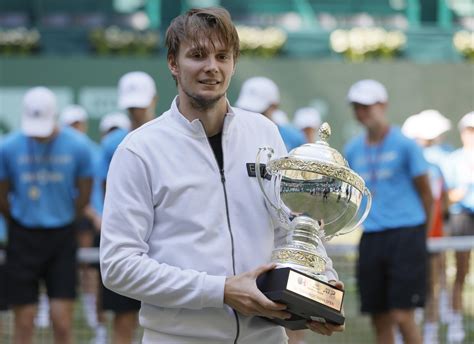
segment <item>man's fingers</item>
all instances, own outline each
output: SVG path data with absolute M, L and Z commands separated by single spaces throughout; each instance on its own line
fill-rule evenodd
M 270 263 L 268 264 L 267 264 L 260 266 L 253 271 L 255 278 L 264 273 L 268 271 L 273 270 L 276 266 L 276 264 L 274 263 Z

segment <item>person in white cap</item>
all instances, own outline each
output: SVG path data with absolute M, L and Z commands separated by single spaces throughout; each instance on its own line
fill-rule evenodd
M 237 100 L 235 106 L 245 110 L 257 113 L 261 113 L 276 123 L 288 151 L 301 145 L 306 143 L 304 135 L 298 130 L 290 124 L 283 124 L 277 123 L 273 117 L 275 113 L 279 111 L 280 97 L 280 92 L 278 87 L 273 80 L 266 77 L 259 76 L 247 79 L 242 86 Z
M 56 343 L 72 343 L 73 304 L 76 293 L 76 241 L 74 223 L 89 201 L 93 171 L 92 160 L 89 147 L 83 136 L 73 130 L 61 128 L 57 125 L 57 108 L 55 94 L 45 87 L 36 87 L 29 90 L 24 97 L 20 131 L 9 134 L 0 145 L 0 153 L 2 160 L 0 166 L 0 210 L 9 219 L 10 233 L 7 252 L 8 286 L 8 298 L 14 312 L 14 343 L 31 343 L 33 335 L 33 320 L 35 315 L 40 281 L 44 281 L 50 301 L 50 314 L 53 325 L 54 337 Z
M 452 204 L 450 208 L 451 215 L 450 222 L 450 234 L 454 236 L 470 236 L 474 235 L 474 110 L 463 116 L 458 124 L 462 145 L 462 147 L 453 152 L 448 158 L 443 170 L 445 174 L 449 191 L 449 197 Z M 453 287 L 452 304 L 452 314 L 448 327 L 447 338 L 449 343 L 463 343 L 465 336 L 465 331 L 463 325 L 463 298 L 462 296 L 466 277 L 469 271 L 470 251 L 461 251 L 455 253 L 456 265 L 456 274 Z
M 372 195 L 372 205 L 371 210 L 364 224 L 363 234 L 359 246 L 359 258 L 357 264 L 357 280 L 362 312 L 370 314 L 375 331 L 377 343 L 394 343 L 394 328 L 399 328 L 406 343 L 422 343 L 422 336 L 414 320 L 415 308 L 424 306 L 426 290 L 427 268 L 426 225 L 430 222 L 432 205 L 432 195 L 428 174 L 428 164 L 419 145 L 402 134 L 400 128 L 390 125 L 386 115 L 388 96 L 385 87 L 378 81 L 367 79 L 356 82 L 350 87 L 347 98 L 357 120 L 365 128 L 365 132 L 350 141 L 345 148 L 345 155 L 349 164 L 365 181 Z
M 114 112 L 105 115 L 101 120 L 99 124 L 99 131 L 103 137 L 115 130 L 120 129 L 128 132 L 131 127 L 131 123 L 129 117 L 125 114 L 121 112 Z
M 426 159 L 429 163 L 429 171 L 430 183 L 433 195 L 432 220 L 428 228 L 428 238 L 438 238 L 444 236 L 444 223 L 448 209 L 448 197 L 446 184 L 444 176 L 442 172 L 439 159 L 440 155 L 440 137 L 449 130 L 451 126 L 450 120 L 443 116 L 439 111 L 433 110 L 425 110 L 417 114 L 413 115 L 407 118 L 402 127 L 402 131 L 406 136 L 415 140 L 423 147 L 423 153 Z M 435 344 L 439 343 L 438 333 L 439 331 L 439 316 L 441 308 L 439 304 L 441 287 L 446 289 L 446 277 L 445 256 L 443 252 L 435 252 L 429 254 L 430 265 L 429 272 L 429 279 L 425 310 L 423 337 L 424 344 Z M 449 309 L 441 309 L 445 312 Z
M 321 116 L 318 110 L 312 107 L 305 107 L 297 110 L 294 115 L 293 122 L 296 128 L 300 129 L 304 134 L 308 143 L 314 143 L 316 139 L 319 128 L 321 124 Z
M 141 300 L 140 322 L 144 329 L 143 343 L 171 343 L 216 344 L 220 343 L 261 344 L 285 343 L 286 337 L 283 328 L 260 317 L 290 318 L 285 306 L 269 300 L 256 286 L 257 276 L 276 266 L 269 263 L 274 242 L 282 232 L 277 231 L 257 180 L 255 171 L 248 168 L 254 162 L 259 147 L 272 146 L 279 157 L 287 152 L 275 124 L 263 116 L 230 106 L 226 95 L 239 55 L 239 37 L 228 12 L 222 8 L 191 9 L 173 20 L 166 34 L 168 68 L 176 82 L 178 94 L 167 112 L 128 135 L 118 148 L 111 162 L 107 182 L 100 251 L 101 272 L 106 286 L 122 294 Z M 307 325 L 311 330 L 328 335 L 343 330 L 342 326 L 309 321 Z M 326 275 L 331 282 L 342 289 L 329 258 Z
M 95 176 L 93 184 L 90 202 L 85 208 L 84 215 L 77 221 L 76 230 L 77 228 L 78 243 L 80 248 L 89 248 L 94 246 L 95 238 L 98 234 L 100 230 L 101 215 L 104 195 L 100 179 Z M 98 270 L 93 266 L 89 264 L 81 264 L 79 277 L 82 294 L 81 300 L 83 310 L 87 324 L 92 329 L 97 330 L 98 322 L 98 316 L 102 316 L 97 311 L 97 287 L 99 284 Z M 99 168 L 100 160 L 102 156 L 100 146 L 94 141 L 87 136 L 89 116 L 85 108 L 76 104 L 72 104 L 65 107 L 61 112 L 59 118 L 59 122 L 65 127 L 73 128 L 83 135 L 89 145 L 93 157 L 94 171 Z
M 109 167 L 113 156 L 117 148 L 127 135 L 130 129 L 135 130 L 151 120 L 155 117 L 155 111 L 158 97 L 155 82 L 149 74 L 141 71 L 135 71 L 124 74 L 119 80 L 118 85 L 118 106 L 120 110 L 127 111 L 130 123 L 129 129 L 126 128 L 125 121 L 119 119 L 118 128 L 104 136 L 101 142 L 102 152 L 102 157 L 98 175 L 103 181 L 103 187 L 105 191 L 108 184 L 106 179 L 109 172 Z M 126 297 L 118 294 L 103 286 L 102 291 L 102 308 L 106 311 L 112 311 L 114 314 L 113 331 L 113 343 L 131 343 L 137 326 L 138 312 L 140 308 L 140 303 L 138 300 Z

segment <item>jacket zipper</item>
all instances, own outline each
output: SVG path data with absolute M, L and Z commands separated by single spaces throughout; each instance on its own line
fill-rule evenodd
M 225 174 L 224 173 L 224 168 L 220 169 L 216 156 L 208 138 L 207 141 L 210 147 L 216 162 L 221 178 L 221 182 L 223 187 L 225 202 L 226 215 L 228 227 L 229 232 L 231 241 L 232 263 L 233 274 L 236 275 L 235 262 L 235 255 L 234 240 L 230 220 L 228 203 Z M 236 310 L 232 309 L 235 318 L 236 324 L 236 335 L 234 340 L 234 344 L 238 344 L 237 343 L 240 333 L 240 324 L 238 314 Z M 221 137 L 222 153 L 224 160 L 224 155 L 223 142 Z
M 224 169 L 221 169 L 220 172 L 221 177 L 221 181 L 223 186 L 225 201 L 226 214 L 228 227 L 231 240 L 232 256 L 232 260 L 233 274 L 236 275 L 235 263 L 234 244 L 234 240 L 232 231 L 231 226 L 229 214 L 228 201 L 226 187 L 226 181 L 224 171 Z M 236 322 L 237 327 L 236 336 L 234 340 L 234 344 L 237 344 L 237 341 L 240 334 L 240 324 L 237 312 L 236 310 L 232 309 Z

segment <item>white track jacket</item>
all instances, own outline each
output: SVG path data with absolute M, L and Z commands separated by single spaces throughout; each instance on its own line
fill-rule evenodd
M 249 271 L 270 261 L 275 235 L 275 227 L 256 178 L 249 176 L 246 163 L 255 163 L 258 147 L 272 146 L 279 157 L 287 153 L 276 126 L 262 115 L 230 107 L 225 119 L 222 137 L 224 170 L 220 171 L 201 122 L 197 120 L 190 122 L 178 111 L 175 98 L 171 108 L 161 116 L 130 133 L 119 146 L 112 160 L 108 176 L 101 235 L 100 256 L 101 272 L 105 286 L 121 294 L 141 301 L 140 323 L 145 329 L 144 342 L 169 343 L 268 343 L 275 344 L 287 342 L 283 328 L 258 317 L 245 317 L 223 303 L 225 277 Z M 329 259 L 327 278 L 338 279 Z

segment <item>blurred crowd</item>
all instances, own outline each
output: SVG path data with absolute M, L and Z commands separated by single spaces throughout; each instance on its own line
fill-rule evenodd
M 59 110 L 54 92 L 45 87 L 33 87 L 24 95 L 21 128 L 3 137 L 0 146 L 0 208 L 3 216 L 0 220 L 0 242 L 7 256 L 0 266 L 0 310 L 13 310 L 15 342 L 30 343 L 36 327 L 52 326 L 57 343 L 69 343 L 72 336 L 76 289 L 80 287 L 80 300 L 87 324 L 95 331 L 94 343 L 131 343 L 136 332 L 139 302 L 114 293 L 102 285 L 97 264 L 76 264 L 77 247 L 98 247 L 103 203 L 109 165 L 116 149 L 129 132 L 154 119 L 158 97 L 154 79 L 146 73 L 136 71 L 124 74 L 118 82 L 118 107 L 121 111 L 104 115 L 99 126 L 101 136 L 99 144 L 88 137 L 88 113 L 76 103 Z M 366 130 L 346 145 L 345 154 L 350 166 L 364 178 L 373 198 L 372 210 L 365 224 L 361 241 L 357 273 L 362 312 L 371 314 L 378 343 L 388 343 L 398 333 L 406 343 L 438 343 L 439 322 L 448 324 L 448 343 L 462 343 L 465 337 L 462 292 L 469 269 L 470 252 L 455 252 L 456 273 L 453 285 L 449 285 L 446 275 L 446 258 L 444 253 L 428 253 L 425 239 L 433 237 L 474 235 L 474 112 L 465 113 L 457 124 L 462 146 L 456 149 L 445 142 L 444 136 L 452 127 L 451 120 L 436 110 L 429 109 L 407 117 L 401 128 L 389 123 L 386 114 L 389 99 L 386 87 L 374 80 L 361 80 L 348 89 L 347 103 L 353 108 L 355 118 Z M 235 107 L 265 115 L 276 124 L 288 151 L 301 145 L 316 142 L 322 119 L 318 110 L 312 107 L 300 107 L 291 118 L 280 109 L 280 89 L 269 77 L 257 76 L 244 81 Z M 423 332 L 415 322 L 415 308 L 425 307 Z M 288 331 L 290 343 L 304 343 L 304 332 Z M 107 333 L 104 311 L 113 311 L 113 333 Z

